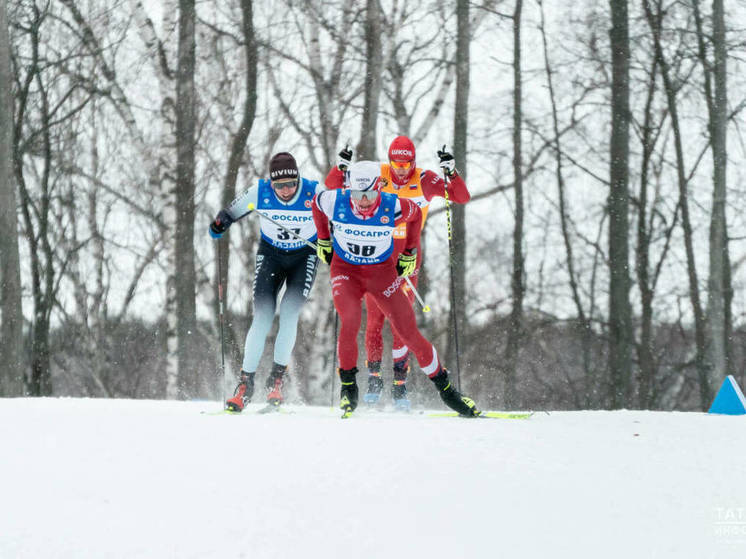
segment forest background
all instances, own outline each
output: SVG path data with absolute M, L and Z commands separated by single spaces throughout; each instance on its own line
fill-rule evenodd
M 389 141 L 401 133 L 415 140 L 418 166 L 438 171 L 436 150 L 449 145 L 473 197 L 465 207 L 433 202 L 423 237 L 426 258 L 420 292 L 433 309 L 418 320 L 466 391 L 485 408 L 577 409 L 582 408 L 706 409 L 724 376 L 733 373 L 743 386 L 746 355 L 744 195 L 744 1 L 693 1 L 425 0 L 415 3 L 386 0 L 307 1 L 195 0 L 0 0 L 0 396 L 71 396 L 187 399 L 220 397 L 234 384 L 251 315 L 251 289 L 258 223 L 245 218 L 219 243 L 209 239 L 206 227 L 219 209 L 266 173 L 268 160 L 277 151 L 293 152 L 305 177 L 322 181 L 348 142 L 359 159 L 385 160 Z M 293 399 L 314 405 L 333 401 L 335 320 L 326 268 L 323 264 L 301 318 L 291 371 Z M 410 388 L 422 406 L 435 403 L 422 374 L 411 374 Z M 222 378 L 218 283 L 225 297 L 226 379 Z M 271 334 L 259 373 L 262 378 L 271 364 Z

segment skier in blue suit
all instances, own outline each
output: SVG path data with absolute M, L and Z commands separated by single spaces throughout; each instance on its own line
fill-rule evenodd
M 266 383 L 268 404 L 279 406 L 283 401 L 282 389 L 287 368 L 296 339 L 297 325 L 301 309 L 308 297 L 315 278 L 318 260 L 314 250 L 297 237 L 313 242 L 317 239 L 312 214 L 313 195 L 325 189 L 317 182 L 300 177 L 296 161 L 290 153 L 282 152 L 274 155 L 270 161 L 270 177 L 259 181 L 234 200 L 228 208 L 221 210 L 208 229 L 213 238 L 220 238 L 232 223 L 244 217 L 255 209 L 259 212 L 261 237 L 256 255 L 255 274 L 253 286 L 253 320 L 246 337 L 240 380 L 233 397 L 226 402 L 228 409 L 241 412 L 253 395 L 255 374 L 276 310 L 278 294 L 283 285 L 286 289 L 279 307 L 279 328 L 274 347 L 274 363 Z M 281 228 L 263 216 L 267 216 L 285 228 Z M 294 236 L 284 229 L 290 230 L 299 237 Z

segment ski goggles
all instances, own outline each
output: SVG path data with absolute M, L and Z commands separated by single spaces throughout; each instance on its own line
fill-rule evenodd
M 280 190 L 286 188 L 290 188 L 295 189 L 298 185 L 298 179 L 284 179 L 282 180 L 272 181 L 271 185 L 274 190 Z
M 359 201 L 365 198 L 368 200 L 375 200 L 378 195 L 378 191 L 374 190 L 368 190 L 364 191 L 358 190 L 350 190 L 350 197 L 354 200 Z
M 390 161 L 390 165 L 395 168 L 397 169 L 401 169 L 406 170 L 411 168 L 412 162 L 410 161 Z

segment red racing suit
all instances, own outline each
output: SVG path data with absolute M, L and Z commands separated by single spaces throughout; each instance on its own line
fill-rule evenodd
M 414 311 L 401 287 L 405 279 L 397 275 L 396 264 L 399 253 L 393 249 L 393 229 L 405 223 L 406 233 L 402 241 L 405 248 L 413 248 L 418 242 L 422 219 L 422 212 L 414 202 L 404 199 L 395 199 L 389 193 L 381 196 L 395 208 L 388 245 L 380 250 L 391 250 L 390 255 L 383 261 L 376 263 L 353 263 L 348 260 L 336 238 L 349 222 L 349 217 L 354 211 L 348 201 L 343 199 L 347 218 L 341 218 L 339 197 L 344 196 L 340 190 L 331 190 L 317 194 L 311 206 L 319 240 L 328 240 L 331 236 L 330 221 L 333 226 L 335 240 L 330 272 L 333 298 L 341 324 L 337 348 L 340 368 L 348 370 L 356 367 L 358 354 L 357 337 L 361 321 L 363 296 L 369 296 L 376 306 L 389 320 L 395 332 L 414 353 L 421 368 L 428 376 L 433 377 L 440 371 L 441 366 L 436 349 L 418 330 Z M 370 219 L 370 229 L 380 229 L 380 225 L 372 225 L 388 207 L 382 203 Z M 366 219 L 357 214 L 353 219 L 360 235 L 365 233 Z
M 397 183 L 388 163 L 381 163 L 381 177 L 384 184 L 382 191 L 397 194 L 400 199 L 410 199 L 418 205 L 422 212 L 421 226 L 417 229 L 417 239 L 414 245 L 407 245 L 400 226 L 394 234 L 394 259 L 409 246 L 416 246 L 418 250 L 417 267 L 410 279 L 416 288 L 423 256 L 420 244 L 420 236 L 426 220 L 430 201 L 436 197 L 445 197 L 446 185 L 444 178 L 432 171 L 416 168 L 409 179 L 403 184 Z M 366 295 L 367 316 L 365 340 L 368 363 L 382 361 L 383 345 L 382 331 L 386 316 L 377 306 L 372 296 Z M 464 204 L 470 200 L 470 195 L 464 180 L 458 175 L 454 175 L 449 181 L 447 188 L 449 202 Z M 394 329 L 392 353 L 394 362 L 405 362 L 408 352 L 408 346 Z M 344 184 L 344 173 L 336 166 L 329 171 L 324 184 L 329 188 L 342 188 Z M 402 286 L 411 306 L 414 302 L 414 294 L 404 282 Z

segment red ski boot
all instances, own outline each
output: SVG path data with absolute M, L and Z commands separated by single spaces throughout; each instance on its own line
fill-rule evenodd
M 284 401 L 282 393 L 282 389 L 284 382 L 284 376 L 288 366 L 285 366 L 274 363 L 273 368 L 266 382 L 266 387 L 269 391 L 267 395 L 267 401 L 270 406 L 280 406 Z
M 255 373 L 248 373 L 241 371 L 240 381 L 235 390 L 234 396 L 226 401 L 226 409 L 230 411 L 239 413 L 243 410 L 245 406 L 250 400 L 254 391 L 254 377 Z

